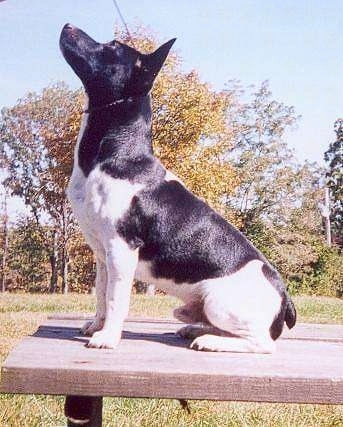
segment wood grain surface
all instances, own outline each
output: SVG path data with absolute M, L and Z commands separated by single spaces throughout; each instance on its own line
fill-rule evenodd
M 182 324 L 176 321 L 145 319 L 129 319 L 126 323 L 120 345 L 115 350 L 90 349 L 85 346 L 88 339 L 80 334 L 79 329 L 87 316 L 79 317 L 62 314 L 49 319 L 31 336 L 24 338 L 12 351 L 3 365 L 0 391 L 8 393 L 30 393 L 68 395 L 147 397 L 277 402 L 322 403 L 343 404 L 343 326 L 333 325 L 298 324 L 292 331 L 286 331 L 277 343 L 277 350 L 273 355 L 227 353 L 197 352 L 188 348 L 189 341 L 176 336 L 175 332 Z

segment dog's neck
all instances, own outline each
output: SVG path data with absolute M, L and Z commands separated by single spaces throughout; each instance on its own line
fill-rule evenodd
M 82 134 L 79 138 L 78 154 L 78 163 L 85 176 L 88 176 L 91 170 L 99 163 L 107 161 L 113 158 L 120 158 L 129 160 L 134 158 L 152 155 L 151 132 L 151 114 L 150 96 L 131 98 L 119 103 L 115 102 L 105 104 L 93 103 L 91 96 L 85 112 L 86 125 Z

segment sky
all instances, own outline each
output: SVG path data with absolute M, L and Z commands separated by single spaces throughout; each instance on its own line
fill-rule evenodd
M 334 139 L 333 125 L 336 119 L 343 116 L 343 0 L 337 0 L 160 0 L 116 0 L 130 29 L 140 24 L 150 28 L 162 43 L 177 36 L 173 49 L 183 58 L 183 70 L 197 69 L 202 80 L 210 83 L 216 91 L 225 88 L 226 82 L 233 79 L 240 80 L 243 85 L 260 85 L 262 81 L 269 80 L 274 99 L 295 107 L 296 112 L 301 118 L 296 128 L 286 134 L 286 142 L 294 150 L 299 161 L 310 160 L 323 164 L 323 154 Z M 114 27 L 121 24 L 112 0 L 0 0 L 0 107 L 12 105 L 29 91 L 40 91 L 44 86 L 64 79 L 73 88 L 79 87 L 80 83 L 61 55 L 58 42 L 61 29 L 65 23 L 69 22 L 81 28 L 96 40 L 103 42 L 113 39 Z

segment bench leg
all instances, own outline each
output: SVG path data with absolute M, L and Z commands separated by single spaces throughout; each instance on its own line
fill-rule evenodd
M 102 397 L 80 396 L 66 396 L 65 407 L 65 415 L 68 420 L 68 427 L 80 426 L 89 427 L 102 427 Z

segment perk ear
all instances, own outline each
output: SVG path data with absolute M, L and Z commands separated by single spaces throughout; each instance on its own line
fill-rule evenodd
M 160 70 L 166 59 L 170 50 L 176 39 L 175 37 L 159 47 L 156 51 L 150 54 L 146 55 L 145 60 L 145 64 L 151 73 L 153 73 L 154 77 L 155 78 Z
M 174 38 L 162 45 L 154 52 L 150 54 L 141 55 L 142 62 L 140 65 L 141 70 L 143 73 L 144 86 L 150 90 L 154 81 L 166 59 L 170 50 L 176 39 Z

